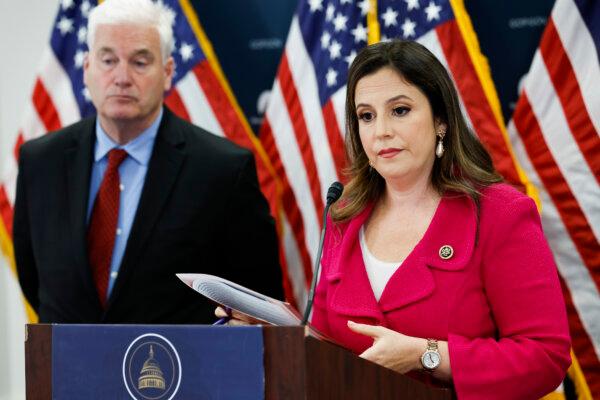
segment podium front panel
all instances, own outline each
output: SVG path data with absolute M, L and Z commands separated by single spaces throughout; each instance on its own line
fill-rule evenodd
M 264 399 L 263 339 L 261 327 L 237 327 L 233 329 L 224 327 L 196 326 L 58 325 L 52 326 L 52 399 L 126 399 L 149 400 L 188 399 Z

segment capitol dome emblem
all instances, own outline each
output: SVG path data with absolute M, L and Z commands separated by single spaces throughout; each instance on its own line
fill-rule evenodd
M 127 349 L 123 361 L 123 380 L 126 388 L 132 399 L 137 400 L 172 400 L 179 388 L 181 381 L 181 363 L 179 355 L 176 349 L 168 339 L 161 335 L 153 333 L 149 333 L 140 336 L 133 340 Z

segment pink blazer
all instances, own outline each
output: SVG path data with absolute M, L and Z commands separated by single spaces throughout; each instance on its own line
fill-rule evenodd
M 359 230 L 370 214 L 371 206 L 347 223 L 329 225 L 322 260 L 322 272 L 316 293 L 312 322 L 317 328 L 358 354 L 372 345 L 372 339 L 352 332 L 347 328 L 347 320 L 386 327 L 407 335 L 448 341 L 453 382 L 459 399 L 536 399 L 553 390 L 560 384 L 570 363 L 570 340 L 564 302 L 553 258 L 542 231 L 539 215 L 532 200 L 506 184 L 496 184 L 484 190 L 481 197 L 479 222 L 475 204 L 465 195 L 444 196 L 424 236 L 389 281 L 379 301 L 375 299 L 365 269 L 358 238 Z M 444 244 L 453 247 L 453 256 L 446 260 L 440 258 L 439 251 Z

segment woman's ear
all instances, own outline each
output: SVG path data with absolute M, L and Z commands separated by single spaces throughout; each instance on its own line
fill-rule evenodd
M 437 119 L 435 121 L 435 129 L 436 135 L 441 136 L 443 137 L 445 134 L 447 130 L 447 124 Z

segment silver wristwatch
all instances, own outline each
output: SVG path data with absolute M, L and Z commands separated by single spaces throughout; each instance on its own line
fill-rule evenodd
M 433 339 L 427 339 L 427 346 L 426 350 L 421 357 L 421 363 L 425 371 L 431 372 L 438 368 L 441 362 L 441 358 L 440 354 L 438 350 L 438 344 L 437 340 Z

